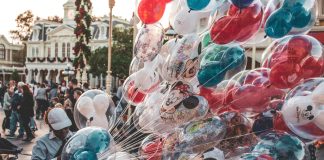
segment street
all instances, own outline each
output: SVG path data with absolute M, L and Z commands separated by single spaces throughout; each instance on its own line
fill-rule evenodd
M 18 159 L 21 160 L 30 160 L 31 158 L 32 150 L 33 146 L 36 142 L 38 138 L 47 133 L 48 133 L 49 130 L 47 125 L 45 124 L 44 120 L 36 120 L 36 122 L 38 129 L 35 133 L 36 138 L 34 139 L 30 142 L 25 142 L 20 139 L 21 140 L 13 139 L 7 139 L 10 141 L 14 144 L 18 146 L 23 148 L 22 155 L 19 155 Z M 3 119 L 4 115 L 2 108 L 0 110 L 0 123 L 2 124 Z M 5 134 L 8 134 L 7 132 L 5 133 L 2 130 L 1 132 L 1 137 L 6 138 Z M 17 131 L 16 134 L 17 135 L 18 135 Z

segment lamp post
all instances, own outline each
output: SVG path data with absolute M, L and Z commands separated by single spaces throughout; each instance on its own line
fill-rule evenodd
M 107 70 L 106 87 L 106 91 L 110 96 L 111 92 L 111 59 L 112 55 L 111 57 L 112 51 L 112 31 L 113 27 L 112 22 L 112 15 L 113 17 L 112 11 L 115 4 L 115 0 L 109 0 L 109 7 L 110 11 L 109 16 L 109 36 L 108 53 L 108 66 Z
M 63 75 L 69 76 L 68 77 L 68 81 L 70 81 L 71 77 L 71 75 L 74 75 L 75 71 L 74 73 L 74 69 L 70 63 L 68 63 L 67 66 L 63 72 L 62 71 Z

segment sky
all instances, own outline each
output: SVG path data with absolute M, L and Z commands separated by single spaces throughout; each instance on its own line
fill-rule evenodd
M 15 20 L 18 14 L 22 13 L 27 10 L 32 10 L 34 15 L 42 18 L 46 18 L 49 16 L 59 15 L 57 16 L 63 17 L 64 14 L 63 5 L 68 0 L 1 0 L 2 2 L 0 10 L 0 34 L 5 35 L 8 40 L 11 41 L 9 31 L 16 28 L 16 24 Z M 120 16 L 129 20 L 131 19 L 133 11 L 135 7 L 135 0 L 115 0 L 116 2 L 115 6 L 113 10 L 113 15 Z M 92 0 L 93 6 L 93 15 L 98 16 L 109 15 L 108 4 L 108 0 Z

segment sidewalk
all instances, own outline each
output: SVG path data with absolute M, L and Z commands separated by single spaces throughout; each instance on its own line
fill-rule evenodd
M 10 141 L 14 144 L 18 146 L 23 148 L 22 154 L 26 154 L 24 155 L 19 155 L 19 160 L 29 160 L 31 159 L 32 149 L 34 145 L 38 138 L 47 133 L 48 133 L 49 130 L 47 125 L 44 122 L 44 120 L 36 120 L 36 122 L 38 129 L 35 133 L 36 138 L 31 141 L 33 142 L 25 142 L 21 140 L 13 139 L 7 139 Z M 3 118 L 5 116 L 3 111 L 1 107 L 0 110 L 0 124 L 2 124 Z M 0 129 L 1 131 L 1 135 L 4 139 L 5 138 L 7 137 L 4 135 L 8 133 L 3 133 L 2 129 Z M 18 135 L 17 131 L 16 134 L 17 135 Z

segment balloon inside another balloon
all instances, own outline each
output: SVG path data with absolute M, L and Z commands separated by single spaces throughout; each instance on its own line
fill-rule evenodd
M 286 36 L 285 38 L 278 40 L 274 42 L 264 51 L 263 56 L 263 66 L 271 69 L 270 76 L 270 83 L 275 86 L 279 88 L 285 89 L 295 87 L 300 81 L 310 78 L 323 76 L 324 72 L 324 64 L 323 49 L 321 43 L 313 37 L 305 35 L 301 35 L 299 36 Z M 281 68 L 285 68 L 284 70 Z
M 140 145 L 139 150 L 139 155 L 143 158 L 147 160 L 158 160 L 162 158 L 162 150 L 164 141 L 164 137 L 158 136 L 159 135 L 150 134 L 144 139 Z
M 263 9 L 262 5 L 260 1 L 256 1 L 256 2 L 252 4 L 247 8 L 241 9 L 231 4 L 229 11 L 228 9 L 227 15 L 215 21 L 210 31 L 211 38 L 214 43 L 221 45 L 231 45 L 239 43 L 240 44 L 244 43 L 254 36 L 258 31 L 262 24 L 263 13 Z
M 145 98 L 147 94 L 146 93 L 135 86 L 135 79 L 134 81 L 133 77 L 128 77 L 125 81 L 123 85 L 123 93 L 124 97 L 123 97 L 127 102 L 128 103 L 135 106 L 144 101 Z
M 157 91 L 154 92 L 148 95 L 144 102 L 141 103 L 136 107 L 133 118 L 135 127 L 139 130 L 144 133 L 153 133 L 159 135 L 164 135 L 174 130 L 176 126 L 175 124 L 165 123 L 161 117 L 160 116 L 160 107 L 165 99 L 167 95 L 165 94 L 168 89 L 167 85 L 162 84 Z
M 215 86 L 227 77 L 230 77 L 239 72 L 245 69 L 246 63 L 246 58 L 244 53 L 245 53 L 244 49 L 239 46 L 235 46 L 229 47 L 221 46 L 214 44 L 212 44 L 205 48 L 203 52 L 203 57 L 200 63 L 200 69 L 197 76 L 200 84 L 201 85 L 205 87 L 213 87 Z
M 265 134 L 260 137 L 262 139 L 258 143 L 254 148 L 252 152 L 255 152 L 267 154 L 273 158 L 274 159 L 298 160 L 300 160 L 304 159 L 305 153 L 305 144 L 300 140 L 296 137 L 288 134 L 284 132 L 272 131 L 270 132 Z
M 74 135 L 73 135 L 65 145 L 62 152 L 61 157 L 62 160 L 83 160 L 87 159 L 91 160 L 95 160 L 104 158 L 111 153 L 115 152 L 116 148 L 115 149 L 115 144 L 112 137 L 108 131 L 102 128 L 96 127 L 88 127 L 80 130 Z
M 190 34 L 184 36 L 180 39 L 178 39 L 171 54 L 168 57 L 163 67 L 161 76 L 166 80 L 170 82 L 178 80 L 182 80 L 189 81 L 194 77 L 198 71 L 199 65 L 198 53 L 199 43 L 199 38 L 197 34 Z
M 250 134 L 252 130 L 252 124 L 249 119 L 244 116 L 240 113 L 236 111 L 230 111 L 220 114 L 219 116 L 225 124 L 226 128 L 226 133 L 224 138 L 223 139 L 225 140 L 221 140 L 219 144 L 216 145 L 217 148 L 221 149 L 224 153 L 226 155 L 232 151 L 239 147 L 250 146 L 252 146 L 257 143 L 257 139 L 255 135 L 254 134 Z
M 144 66 L 144 62 L 141 60 L 135 57 L 134 57 L 131 62 L 129 70 L 129 75 L 131 75 L 136 72 L 143 68 Z
M 281 7 L 274 12 L 273 12 L 267 20 L 265 27 L 265 31 L 268 36 L 272 38 L 281 38 L 287 35 L 307 34 L 310 30 L 314 25 L 317 19 L 317 9 L 318 9 L 316 0 L 302 1 L 298 1 L 282 0 L 284 1 L 276 0 L 272 0 L 268 3 L 268 7 L 279 6 Z
M 169 90 L 165 92 L 166 97 L 163 102 L 161 107 L 160 108 L 160 116 L 162 120 L 171 125 L 174 125 L 179 126 L 189 121 L 198 119 L 202 119 L 207 114 L 209 107 L 208 109 L 208 104 L 207 100 L 203 97 L 193 94 L 192 91 L 193 89 L 191 85 L 183 81 L 177 81 L 173 83 L 172 83 L 170 88 Z
M 142 27 L 139 31 L 136 37 L 135 42 L 133 54 L 140 60 L 144 62 L 149 61 L 151 61 L 160 53 L 163 41 L 164 34 L 164 30 L 161 24 L 159 23 L 155 23 L 157 24 L 143 25 Z
M 220 160 L 225 160 L 225 157 L 223 152 L 217 148 L 215 147 L 208 149 L 203 152 L 197 154 L 193 154 L 185 153 L 185 152 L 177 154 L 177 160 L 215 160 L 213 159 Z
M 104 92 L 100 90 L 89 90 L 82 94 L 78 100 L 75 105 L 74 116 L 74 120 L 76 124 L 76 126 L 80 129 L 91 126 L 94 126 L 104 128 L 108 130 L 113 126 L 116 118 L 116 110 L 115 105 L 111 98 Z
M 297 86 L 288 93 L 286 97 L 284 105 L 281 111 L 283 118 L 289 129 L 297 135 L 305 139 L 314 140 L 318 140 L 324 138 L 324 125 L 323 121 L 324 109 L 323 111 L 324 105 L 324 99 L 323 101 L 324 93 L 324 78 L 316 78 L 314 79 L 309 79 Z
M 206 118 L 202 120 L 192 121 L 183 127 L 183 129 L 179 136 L 179 143 L 175 148 L 175 150 L 181 151 L 187 153 L 200 153 L 205 151 L 217 145 L 224 137 L 226 133 L 226 123 L 216 116 L 210 118 Z
M 269 105 L 273 99 L 281 99 L 286 93 L 282 90 L 270 85 L 269 77 L 270 69 L 260 68 L 253 70 L 243 73 L 245 74 L 237 73 L 242 75 L 237 79 L 231 79 L 231 85 L 235 83 L 240 85 L 232 86 L 228 86 L 232 88 L 227 89 L 227 94 L 226 92 L 227 97 L 230 97 L 228 103 L 230 103 L 232 108 L 240 111 L 241 112 L 245 112 L 260 113 L 266 110 Z
M 137 11 L 139 19 L 145 24 L 152 24 L 158 22 L 162 17 L 165 11 L 166 5 L 167 2 L 164 0 L 141 0 L 138 5 Z
M 134 80 L 134 86 L 144 93 L 150 93 L 156 90 L 158 87 L 160 83 L 160 78 L 158 73 L 150 68 L 148 66 L 129 76 L 129 78 Z M 153 67 L 154 66 L 150 65 L 151 66 Z

